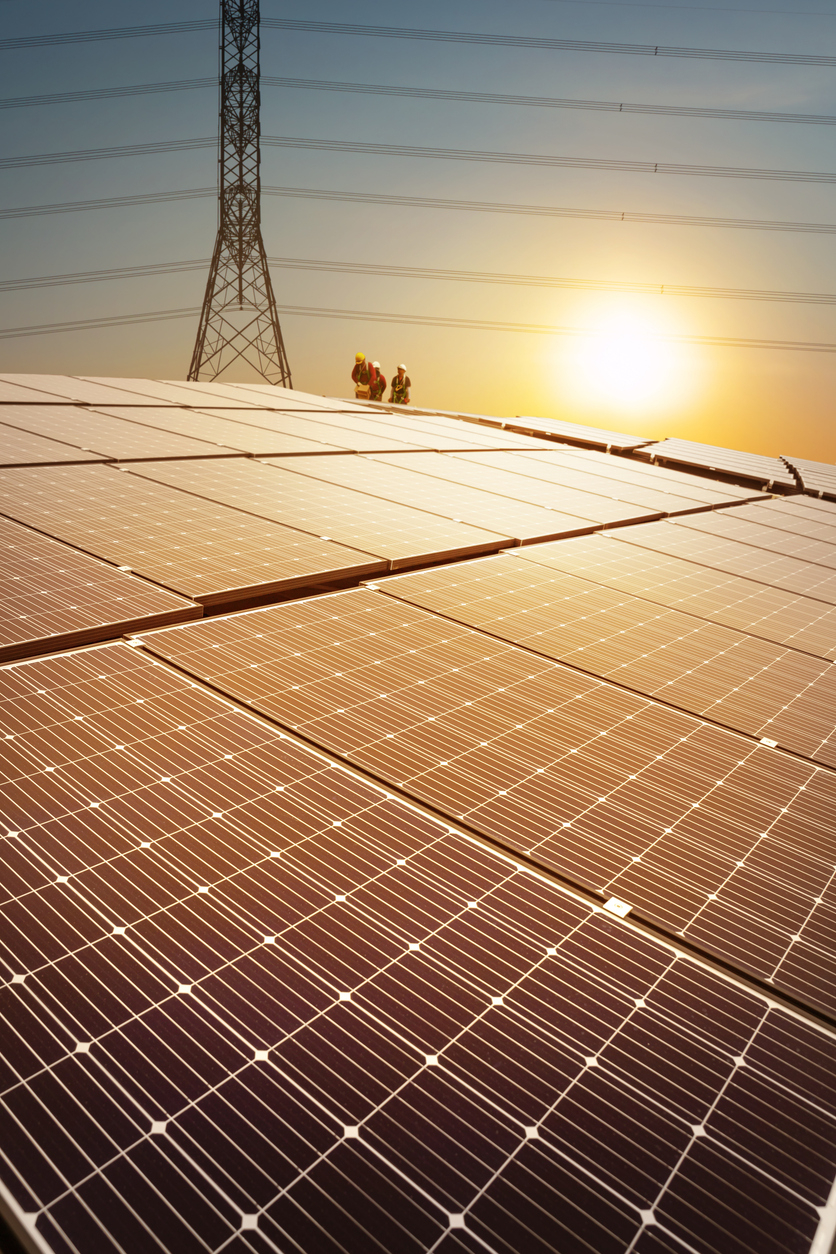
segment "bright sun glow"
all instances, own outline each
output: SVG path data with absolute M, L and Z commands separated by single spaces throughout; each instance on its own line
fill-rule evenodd
M 589 332 L 564 346 L 562 366 L 564 384 L 576 399 L 589 405 L 622 411 L 655 410 L 673 405 L 691 395 L 693 378 L 693 354 L 689 346 L 662 338 L 666 334 L 676 333 L 667 319 L 652 317 L 642 310 L 622 308 L 589 318 Z

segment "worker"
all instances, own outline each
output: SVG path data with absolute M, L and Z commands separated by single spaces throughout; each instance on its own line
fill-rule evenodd
M 376 377 L 375 382 L 370 388 L 370 400 L 382 403 L 387 382 L 385 376 L 382 374 L 379 362 L 375 361 L 373 367 Z
M 390 403 L 401 404 L 410 404 L 410 393 L 411 381 L 405 372 L 407 367 L 402 363 L 397 366 L 397 373 L 392 379 L 391 386 Z
M 371 390 L 376 382 L 376 374 L 374 366 L 368 363 L 363 352 L 356 352 L 355 363 L 351 376 L 355 386 L 355 399 L 369 399 Z

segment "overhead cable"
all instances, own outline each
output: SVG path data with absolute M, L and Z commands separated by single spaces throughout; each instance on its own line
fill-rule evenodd
M 836 183 L 836 173 L 730 167 L 573 156 L 566 157 L 547 154 L 510 153 L 501 151 L 436 148 L 413 145 L 399 145 L 370 142 L 273 136 L 262 136 L 262 144 L 281 148 L 361 153 L 375 155 L 550 167 L 607 170 L 629 173 L 737 178 L 815 183 Z
M 836 116 L 680 106 L 603 101 L 440 89 L 436 88 L 366 84 L 324 80 L 286 78 L 262 75 L 261 84 L 283 88 L 303 89 L 473 103 L 568 109 L 636 114 L 647 114 L 725 120 L 777 123 L 836 124 Z
M 552 108 L 648 115 L 658 115 L 715 120 L 733 120 L 749 122 L 836 125 L 836 116 L 642 103 L 603 101 L 453 90 L 413 86 L 409 87 L 261 75 L 261 85 L 289 89 L 299 89 L 510 106 Z M 0 98 L 0 109 L 55 105 L 217 87 L 216 76 L 163 82 L 4 98 Z
M 211 77 L 179 80 L 54 93 L 4 98 L 0 98 L 1 109 L 74 103 L 104 99 L 189 90 L 212 87 L 217 88 L 218 82 L 217 76 Z
M 565 40 L 542 36 L 513 35 L 380 26 L 367 23 L 342 23 L 261 17 L 261 27 L 317 34 L 358 36 L 366 40 L 370 38 L 400 39 L 489 46 L 591 53 L 815 66 L 836 66 L 836 57 L 819 54 L 713 49 L 579 40 Z M 24 36 L 0 40 L 0 51 L 118 39 L 217 30 L 217 22 L 208 18 L 188 21 Z
M 287 198 L 315 199 L 345 203 L 370 203 L 384 206 L 590 220 L 631 224 L 662 225 L 821 234 L 836 234 L 836 224 L 752 219 L 721 218 L 696 215 L 667 215 L 605 209 L 594 209 L 408 196 L 404 195 L 262 185 L 262 194 Z M 207 187 L 137 195 L 15 207 L 0 210 L 0 220 L 73 212 L 171 202 L 199 198 L 217 197 L 216 187 Z
M 836 57 L 817 54 L 778 52 L 760 52 L 591 41 L 566 40 L 540 36 L 511 35 L 412 28 L 386 27 L 369 23 L 343 23 L 262 17 L 262 27 L 311 33 L 358 36 L 367 39 L 372 37 L 545 50 L 647 56 L 819 66 L 836 66 Z
M 587 328 L 452 318 L 437 318 L 418 315 L 286 305 L 277 305 L 279 313 L 308 317 L 430 326 L 454 329 L 568 336 L 579 338 L 594 336 L 595 332 Z M 79 320 L 0 329 L 0 340 L 54 333 L 152 323 L 198 316 L 200 307 L 194 307 L 115 316 L 108 318 Z M 704 336 L 672 335 L 661 334 L 648 337 L 659 341 L 695 344 L 710 346 L 829 353 L 836 352 L 836 343 L 827 343 Z
M 170 152 L 185 151 L 217 146 L 217 137 L 159 141 L 140 144 L 114 146 L 92 149 L 16 156 L 0 159 L 0 169 L 21 168 L 43 165 L 120 157 L 125 157 Z
M 268 257 L 269 264 L 275 268 L 332 273 L 360 274 L 375 277 L 387 277 L 575 290 L 613 291 L 652 296 L 694 297 L 822 305 L 836 305 L 836 294 L 616 281 L 465 270 L 286 257 Z M 86 283 L 201 271 L 210 263 L 208 257 L 192 260 L 12 279 L 0 281 L 0 293 Z

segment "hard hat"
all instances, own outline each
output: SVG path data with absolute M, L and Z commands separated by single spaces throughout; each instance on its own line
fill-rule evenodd
M 404 363 L 400 363 L 397 368 L 399 369 L 397 370 L 406 370 L 406 366 Z
M 380 369 L 380 363 L 377 361 L 375 361 L 372 363 L 375 368 L 376 369 Z
M 362 352 L 357 352 L 354 359 L 358 362 L 365 361 L 365 354 Z

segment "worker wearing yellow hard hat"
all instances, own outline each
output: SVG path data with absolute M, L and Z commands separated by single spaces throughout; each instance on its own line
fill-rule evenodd
M 351 376 L 355 386 L 355 399 L 366 400 L 370 399 L 371 389 L 376 384 L 377 376 L 374 365 L 367 362 L 364 353 L 358 351 L 355 356 L 355 363 Z

